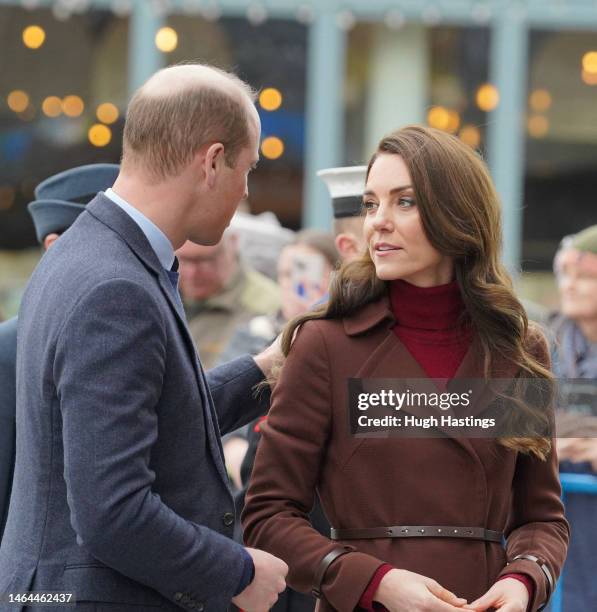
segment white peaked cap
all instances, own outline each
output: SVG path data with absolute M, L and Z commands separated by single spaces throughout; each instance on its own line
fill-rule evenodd
M 365 186 L 367 166 L 340 167 L 324 169 L 317 172 L 317 176 L 321 178 L 325 183 L 331 195 L 335 218 L 349 217 L 359 215 L 361 211 L 362 196 Z

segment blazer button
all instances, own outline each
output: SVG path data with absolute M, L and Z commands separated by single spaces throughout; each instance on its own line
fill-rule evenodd
M 181 601 L 183 594 L 180 592 L 176 592 L 174 596 L 174 599 L 177 601 Z
M 195 609 L 199 612 L 203 612 L 205 608 L 204 604 L 202 603 L 197 603 L 195 607 Z
M 235 517 L 233 513 L 228 512 L 223 515 L 222 521 L 223 520 L 224 525 L 229 526 L 233 525 L 234 523 Z

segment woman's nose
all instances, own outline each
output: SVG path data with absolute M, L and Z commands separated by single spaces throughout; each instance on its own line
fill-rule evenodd
M 387 231 L 392 231 L 394 228 L 394 223 L 390 208 L 382 204 L 378 208 L 375 215 L 373 222 L 373 226 L 375 230 L 380 231 L 386 230 Z

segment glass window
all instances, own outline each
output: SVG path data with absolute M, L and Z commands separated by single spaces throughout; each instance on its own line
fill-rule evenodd
M 109 11 L 90 10 L 61 21 L 48 8 L 29 11 L 16 7 L 0 7 L 0 17 L 3 31 L 0 46 L 0 249 L 14 249 L 36 245 L 33 227 L 25 206 L 34 198 L 33 189 L 43 179 L 55 173 L 73 166 L 98 162 L 118 162 L 120 156 L 121 134 L 127 92 L 126 81 L 127 47 L 128 20 L 116 17 Z
M 528 91 L 526 125 L 526 157 L 523 260 L 525 268 L 531 270 L 551 270 L 554 254 L 562 237 L 579 231 L 597 222 L 597 124 L 596 120 L 597 98 L 597 66 L 587 65 L 590 70 L 583 70 L 583 58 L 590 60 L 587 54 L 593 52 L 597 55 L 597 42 L 594 32 L 578 32 L 532 31 L 529 43 Z
M 496 104 L 495 90 L 488 84 L 489 29 L 484 27 L 428 26 L 416 23 L 400 23 L 397 27 L 381 23 L 360 23 L 349 33 L 345 95 L 347 145 L 345 151 L 345 163 L 350 164 L 367 162 L 381 136 L 392 130 L 411 123 L 422 123 L 454 133 L 472 146 L 484 152 L 486 115 Z
M 168 18 L 168 25 L 177 33 L 177 47 L 166 57 L 169 65 L 184 61 L 197 61 L 209 63 L 235 72 L 258 91 L 258 109 L 262 124 L 261 160 L 256 171 L 251 174 L 249 204 L 252 213 L 258 214 L 264 211 L 273 211 L 284 225 L 294 228 L 301 227 L 305 111 L 306 27 L 294 20 L 270 19 L 255 26 L 245 18 L 224 17 L 214 21 L 187 15 L 173 15 Z

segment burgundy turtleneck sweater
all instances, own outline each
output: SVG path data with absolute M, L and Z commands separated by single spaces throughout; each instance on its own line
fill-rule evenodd
M 442 380 L 443 386 L 455 375 L 469 347 L 472 336 L 471 329 L 464 316 L 465 309 L 458 283 L 454 281 L 444 285 L 426 288 L 418 287 L 402 280 L 396 280 L 389 283 L 390 304 L 396 321 L 393 331 L 429 377 Z M 359 602 L 359 607 L 369 611 L 386 609 L 372 600 L 382 579 L 394 567 L 385 563 L 377 570 Z M 529 593 L 529 603 L 533 600 L 534 586 L 530 578 L 522 574 L 510 574 L 501 578 L 511 577 L 521 581 L 526 587 Z

